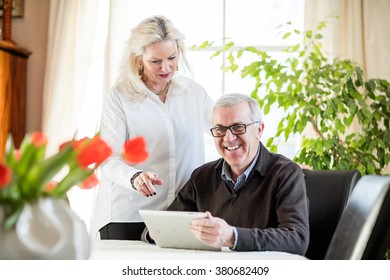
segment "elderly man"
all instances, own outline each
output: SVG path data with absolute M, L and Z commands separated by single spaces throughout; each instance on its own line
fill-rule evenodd
M 177 197 L 167 210 L 192 211 L 199 211 L 208 213 L 205 219 L 196 220 L 191 223 L 191 230 L 198 239 L 207 244 L 216 247 L 229 247 L 234 250 L 241 251 L 257 250 L 262 251 L 281 251 L 304 255 L 307 249 L 309 241 L 308 202 L 302 169 L 295 163 L 282 155 L 271 153 L 260 141 L 264 128 L 261 111 L 256 100 L 242 94 L 229 94 L 221 97 L 216 103 L 213 110 L 213 127 L 211 133 L 215 140 L 215 145 L 222 158 L 205 164 L 194 170 L 191 177 L 181 190 Z

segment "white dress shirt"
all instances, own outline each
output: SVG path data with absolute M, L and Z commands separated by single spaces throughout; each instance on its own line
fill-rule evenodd
M 112 89 L 105 102 L 102 115 L 100 135 L 113 149 L 115 154 L 100 166 L 101 178 L 95 203 L 95 208 L 91 228 L 91 235 L 98 237 L 98 230 L 109 222 L 142 222 L 138 209 L 164 210 L 171 204 L 180 189 L 189 178 L 194 169 L 204 163 L 204 132 L 208 133 L 211 126 L 211 115 L 213 102 L 204 89 L 199 84 L 188 78 L 180 76 L 175 76 L 171 83 L 167 98 L 165 103 L 161 102 L 158 96 L 149 91 L 147 98 L 139 102 L 132 101 L 129 94 Z M 146 140 L 149 157 L 145 162 L 133 166 L 120 159 L 124 141 L 142 135 Z M 131 187 L 130 178 L 138 171 L 151 171 L 157 173 L 159 177 L 164 180 L 164 184 L 155 186 L 157 194 L 155 196 L 147 197 L 141 195 Z

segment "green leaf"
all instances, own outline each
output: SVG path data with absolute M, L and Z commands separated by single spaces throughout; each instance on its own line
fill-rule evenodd
M 267 103 L 264 108 L 264 114 L 267 115 L 268 115 L 271 109 L 271 105 L 268 103 Z
M 224 45 L 222 50 L 224 51 L 228 51 L 230 49 L 234 46 L 234 42 L 230 42 L 228 43 L 227 43 Z
M 351 115 L 348 117 L 344 117 L 343 120 L 345 124 L 347 127 L 351 126 L 352 120 L 353 122 L 354 117 L 355 116 Z
M 298 120 L 296 124 L 296 128 L 295 131 L 299 133 L 302 133 L 305 128 L 305 124 L 301 121 Z
M 215 42 L 211 42 L 210 44 L 210 42 L 206 40 L 207 41 L 202 42 L 199 46 L 194 45 L 190 47 L 190 50 L 202 50 L 207 48 L 211 46 L 213 46 L 211 45 Z
M 70 188 L 80 183 L 89 177 L 93 172 L 93 170 L 89 169 L 84 169 L 76 168 L 69 171 L 69 172 L 61 182 L 51 191 L 51 195 L 57 197 L 63 197 L 67 192 Z
M 267 140 L 266 145 L 268 147 L 270 147 L 272 144 L 274 140 L 274 137 L 271 137 Z
M 9 216 L 5 219 L 4 224 L 4 229 L 8 230 L 13 228 L 18 220 L 22 211 L 23 211 L 24 207 L 24 205 L 22 205 L 17 209 Z
M 215 52 L 210 58 L 211 59 L 220 55 L 222 52 L 223 51 L 219 50 Z
M 283 39 L 287 39 L 291 34 L 291 32 L 288 32 L 284 34 L 282 38 Z
M 39 196 L 42 192 L 42 188 L 44 188 L 47 184 L 71 159 L 75 157 L 75 153 L 71 146 L 65 146 L 60 152 L 52 156 L 47 159 L 37 163 L 27 172 L 25 177 L 22 183 L 22 192 L 28 197 L 35 197 Z
M 366 89 L 370 92 L 375 92 L 376 87 L 375 84 L 374 80 L 370 80 L 366 82 L 365 85 Z
M 369 162 L 367 168 L 368 173 L 371 174 L 376 174 L 376 172 L 375 165 L 371 162 Z

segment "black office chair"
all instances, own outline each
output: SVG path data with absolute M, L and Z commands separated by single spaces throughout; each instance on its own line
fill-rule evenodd
M 360 179 L 353 191 L 351 196 L 337 227 L 325 258 L 335 260 L 357 259 L 380 260 L 385 259 L 386 252 L 390 247 L 390 176 L 368 175 Z
M 309 217 L 310 237 L 309 246 L 305 256 L 310 259 L 317 260 L 323 260 L 325 256 L 337 225 L 351 193 L 356 184 L 361 177 L 360 171 L 355 170 L 303 170 L 305 177 L 307 193 L 309 200 Z

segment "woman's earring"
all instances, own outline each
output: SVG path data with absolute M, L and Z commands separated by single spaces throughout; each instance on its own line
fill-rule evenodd
M 141 80 L 143 76 L 143 74 L 144 69 L 143 65 L 139 64 L 138 67 L 138 75 Z
M 176 71 L 180 70 L 179 69 L 178 65 L 177 64 Z

